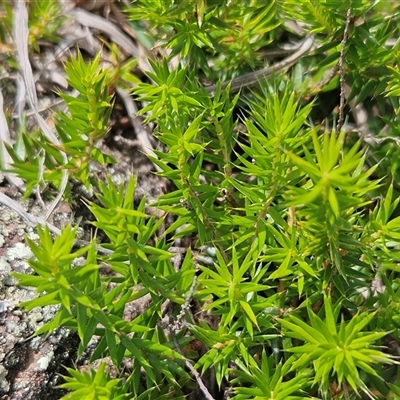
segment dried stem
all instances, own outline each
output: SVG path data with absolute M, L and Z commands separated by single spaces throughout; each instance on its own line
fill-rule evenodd
M 345 80 L 344 71 L 345 53 L 345 49 L 347 41 L 348 36 L 348 32 L 351 19 L 351 7 L 347 10 L 345 26 L 343 37 L 341 43 L 341 47 L 340 56 L 338 64 L 339 68 L 340 84 L 340 94 L 339 115 L 336 130 L 339 133 L 343 125 L 344 118 L 345 96 Z
M 349 392 L 345 378 L 342 383 L 343 385 L 343 391 L 345 399 L 346 400 L 350 400 Z
M 242 88 L 252 86 L 259 83 L 260 79 L 264 79 L 283 71 L 286 70 L 292 66 L 300 59 L 308 54 L 315 45 L 314 36 L 307 36 L 299 47 L 293 54 L 272 66 L 256 71 L 248 73 L 228 81 L 226 81 L 221 84 L 221 88 L 225 88 L 229 84 L 231 84 L 230 89 L 231 92 L 237 92 Z M 217 86 L 213 85 L 205 88 L 209 93 L 214 94 Z
M 183 355 L 183 352 L 180 346 L 176 337 L 176 330 L 181 329 L 183 322 L 184 316 L 190 305 L 197 283 L 197 277 L 195 276 L 185 302 L 180 312 L 174 322 L 172 311 L 172 307 L 169 308 L 169 328 L 172 339 L 175 347 L 179 354 Z M 190 371 L 192 375 L 195 379 L 200 389 L 204 395 L 207 400 L 215 400 L 203 382 L 199 373 L 185 357 L 184 361 L 185 365 Z

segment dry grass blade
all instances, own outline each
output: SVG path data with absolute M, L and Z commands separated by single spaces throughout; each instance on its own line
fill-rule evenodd
M 33 215 L 25 211 L 20 204 L 20 203 L 12 199 L 4 193 L 0 192 L 0 203 L 6 206 L 12 210 L 16 213 L 27 222 L 30 226 L 35 227 L 39 224 L 39 225 L 48 227 L 51 233 L 58 236 L 61 234 L 61 230 L 55 226 L 44 219 Z M 114 252 L 101 246 L 96 246 L 96 249 L 100 254 L 110 255 Z M 82 240 L 76 240 L 76 245 L 81 247 L 85 246 L 89 244 L 89 242 Z
M 3 107 L 3 95 L 0 89 L 0 165 L 2 170 L 6 170 L 10 168 L 11 161 L 12 161 L 5 147 L 5 143 L 11 145 L 11 140 L 10 136 L 7 122 L 4 114 Z M 18 189 L 23 190 L 24 186 L 23 180 L 21 178 L 17 177 L 10 173 L 6 173 L 6 178 L 11 184 L 15 185 Z
M 15 201 L 0 191 L 0 202 L 11 209 L 30 224 L 32 227 L 36 227 L 37 223 L 43 226 L 47 226 L 51 232 L 59 236 L 62 231 L 53 225 L 47 222 L 43 219 L 35 216 L 25 211 L 22 207 L 19 202 Z
M 13 37 L 16 49 L 17 60 L 19 65 L 20 71 L 24 81 L 27 95 L 30 106 L 34 114 L 35 119 L 41 130 L 48 140 L 57 145 L 61 145 L 61 143 L 57 137 L 47 124 L 43 117 L 39 114 L 37 104 L 37 97 L 32 69 L 29 59 L 28 50 L 28 14 L 25 2 L 16 2 L 14 10 L 13 31 Z M 63 177 L 60 186 L 58 195 L 49 207 L 46 214 L 46 219 L 49 217 L 61 199 L 68 181 L 68 174 L 67 170 L 63 170 Z M 67 163 L 67 156 L 63 153 L 64 162 Z
M 37 102 L 37 97 L 33 74 L 28 54 L 28 16 L 25 2 L 17 2 L 15 7 L 14 20 L 13 33 L 16 49 L 17 58 L 21 74 L 23 78 L 25 85 L 28 100 L 37 122 L 44 135 L 55 144 L 60 145 L 60 141 L 41 116 L 38 111 Z
M 114 42 L 124 49 L 129 55 L 136 57 L 138 56 L 138 49 L 128 37 L 118 28 L 114 24 L 107 20 L 97 15 L 95 15 L 82 9 L 75 9 L 71 11 L 71 13 L 77 22 L 84 26 L 95 29 L 109 36 L 111 41 Z
M 301 43 L 296 51 L 291 55 L 276 64 L 269 67 L 242 75 L 232 80 L 223 82 L 220 88 L 225 88 L 229 84 L 231 84 L 231 92 L 239 91 L 242 88 L 251 86 L 257 84 L 261 79 L 265 79 L 274 74 L 276 74 L 286 70 L 295 64 L 298 60 L 307 55 L 311 51 L 315 44 L 314 36 L 308 36 Z M 205 88 L 209 93 L 214 94 L 216 89 L 216 84 Z
M 97 30 L 108 36 L 111 42 L 114 42 L 122 48 L 125 52 L 125 53 L 138 59 L 139 66 L 144 70 L 152 70 L 152 68 L 146 57 L 148 53 L 143 47 L 144 46 L 137 47 L 127 35 L 114 24 L 104 18 L 81 9 L 74 9 L 71 13 L 74 17 L 76 22 L 86 27 Z

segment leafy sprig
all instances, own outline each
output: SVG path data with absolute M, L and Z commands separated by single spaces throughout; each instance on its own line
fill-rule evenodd
M 70 177 L 95 188 L 96 200 L 86 204 L 95 218 L 94 226 L 105 233 L 101 256 L 94 241 L 76 250 L 76 229 L 68 225 L 55 240 L 46 229 L 39 229 L 39 242 L 28 241 L 35 257 L 30 263 L 35 275 L 16 274 L 21 284 L 35 287 L 41 296 L 22 305 L 31 308 L 55 303 L 60 308 L 54 320 L 40 328 L 37 335 L 64 326 L 76 331 L 80 339 L 79 356 L 95 335 L 99 338 L 91 361 L 109 356 L 119 373 L 125 360 L 133 360 L 127 376 L 113 379 L 103 374 L 104 364 L 89 373 L 68 370 L 70 376 L 62 387 L 74 390 L 67 398 L 75 398 L 90 391 L 104 397 L 149 399 L 184 398 L 194 385 L 184 363 L 190 361 L 204 376 L 211 375 L 219 388 L 232 387 L 234 399 L 259 399 L 348 398 L 363 393 L 373 398 L 375 391 L 385 397 L 398 392 L 397 361 L 383 345 L 389 337 L 399 341 L 399 302 L 398 277 L 399 218 L 396 213 L 398 204 L 395 182 L 389 186 L 376 165 L 369 167 L 365 142 L 344 131 L 334 132 L 333 116 L 326 126 L 315 122 L 314 114 L 321 99 L 309 99 L 316 91 L 308 85 L 319 81 L 337 60 L 344 20 L 349 6 L 359 23 L 350 25 L 346 56 L 349 83 L 362 86 L 356 101 L 370 98 L 390 108 L 397 103 L 385 101 L 384 94 L 394 98 L 397 92 L 396 63 L 388 66 L 393 75 L 373 79 L 375 65 L 391 60 L 386 41 L 397 29 L 365 0 L 345 4 L 273 2 L 262 8 L 256 1 L 240 2 L 153 2 L 142 0 L 133 4 L 130 13 L 135 19 L 149 19 L 160 35 L 167 34 L 163 42 L 182 62 L 173 69 L 167 59 L 152 62 L 147 81 L 141 82 L 131 74 L 132 59 L 115 71 L 100 69 L 100 57 L 86 64 L 80 54 L 66 65 L 70 85 L 79 91 L 78 99 L 63 94 L 69 112 L 59 114 L 55 124 L 63 145 L 57 147 L 38 136 L 23 135 L 24 155 L 10 148 L 15 172 L 28 181 L 29 192 L 39 183 L 57 184 L 62 169 L 68 169 Z M 122 79 L 126 85 L 137 84 L 132 93 L 143 106 L 140 112 L 155 127 L 154 134 L 162 145 L 150 159 L 160 168 L 158 174 L 174 183 L 172 191 L 158 198 L 151 206 L 165 212 L 161 217 L 147 211 L 145 199 L 134 205 L 135 178 L 117 186 L 109 176 L 103 183 L 91 176 L 90 164 L 112 162 L 95 145 L 107 133 L 114 88 Z M 218 83 L 212 96 L 200 83 L 201 75 L 229 78 L 261 61 L 252 55 L 283 33 L 283 17 L 301 18 L 321 46 L 315 54 L 298 64 L 290 77 L 275 76 L 250 93 L 231 94 L 229 85 Z M 124 314 L 129 303 L 141 300 L 147 306 L 131 321 Z M 176 243 L 190 242 L 180 263 L 172 264 Z M 397 154 L 395 147 L 372 149 L 373 154 Z M 324 90 L 337 89 L 338 81 L 334 79 Z M 356 76 L 351 72 L 359 64 L 361 73 Z M 68 164 L 63 164 L 61 154 L 68 154 Z

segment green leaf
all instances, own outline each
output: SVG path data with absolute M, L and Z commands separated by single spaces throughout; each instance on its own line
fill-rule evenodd
M 257 328 L 259 328 L 258 324 L 257 319 L 251 307 L 248 303 L 244 301 L 239 301 L 240 305 L 245 313 L 250 319 Z

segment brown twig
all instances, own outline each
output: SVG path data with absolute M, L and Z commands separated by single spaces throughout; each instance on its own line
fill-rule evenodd
M 350 400 L 349 392 L 345 378 L 342 382 L 343 386 L 343 391 L 345 399 L 346 400 Z
M 313 93 L 317 93 L 320 91 L 334 78 L 338 71 L 339 67 L 339 65 L 337 64 L 329 70 L 328 71 L 326 74 L 326 75 L 321 81 L 316 84 L 316 86 L 312 87 L 312 91 Z

